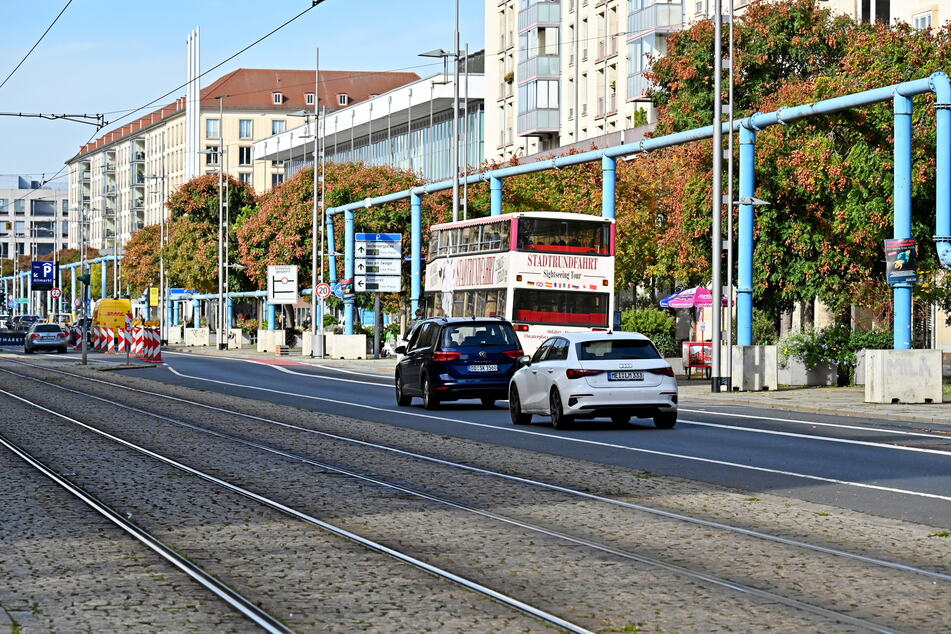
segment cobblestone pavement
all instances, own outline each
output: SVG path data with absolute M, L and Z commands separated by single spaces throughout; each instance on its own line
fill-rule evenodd
M 687 631 L 852 631 L 848 626 L 704 584 L 524 530 L 514 529 L 286 459 L 267 455 L 108 406 L 50 392 L 6 375 L 2 379 L 82 418 L 95 413 L 98 421 L 135 441 L 153 444 L 189 463 L 272 495 L 281 495 L 281 501 L 499 589 L 598 631 Z M 918 576 L 647 514 L 415 460 L 245 419 L 106 387 L 94 387 L 78 379 L 59 377 L 50 380 L 195 423 L 246 437 L 488 510 L 716 575 L 908 631 L 937 631 L 951 627 L 944 599 L 948 584 Z M 311 428 L 340 433 L 608 496 L 854 552 L 949 572 L 951 560 L 935 529 L 763 495 L 754 496 L 719 487 L 375 424 L 154 383 L 139 378 L 109 376 L 110 380 L 173 394 Z M 256 541 L 248 534 L 282 535 L 285 521 L 208 522 L 206 515 L 196 514 L 191 521 L 162 529 L 187 551 L 208 549 L 209 526 L 214 527 L 215 541 L 237 542 L 246 558 Z M 162 508 L 178 509 L 176 500 L 206 509 L 220 503 L 219 496 L 180 477 L 172 492 L 159 493 Z M 297 582 L 302 549 L 307 544 L 296 538 L 274 541 L 273 564 Z M 376 591 L 401 616 L 428 610 L 416 587 L 391 596 L 388 586 Z M 127 504 L 138 517 L 156 502 L 144 498 Z M 301 625 L 329 629 L 351 613 L 343 612 L 329 620 Z M 434 630 L 446 631 L 474 617 L 466 613 L 461 621 L 438 622 Z M 533 621 L 516 620 L 502 629 L 538 627 Z M 22 373 L 50 378 L 42 371 L 1 364 Z M 128 484 L 127 497 L 143 490 L 148 482 Z M 453 615 L 460 608 L 449 598 L 442 613 Z M 475 622 L 475 629 L 498 623 L 498 616 Z M 253 575 L 262 562 L 254 557 L 245 574 Z M 361 573 L 340 566 L 342 576 L 361 578 Z M 262 572 L 262 586 L 279 583 Z M 321 585 L 309 599 L 327 592 Z M 370 629 L 381 626 L 370 617 Z

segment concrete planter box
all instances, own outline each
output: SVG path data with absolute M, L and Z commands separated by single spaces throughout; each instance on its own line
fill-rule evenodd
M 170 345 L 181 345 L 184 341 L 183 326 L 169 326 L 167 329 L 167 343 Z
M 733 346 L 731 374 L 733 391 L 754 391 L 777 390 L 779 383 L 778 353 L 776 345 L 763 345 L 761 346 Z
M 366 358 L 367 352 L 366 335 L 326 335 L 326 352 L 328 357 L 340 359 L 359 359 Z
M 184 339 L 184 345 L 196 347 L 200 346 L 210 346 L 210 330 L 207 328 L 185 328 Z
M 228 349 L 240 349 L 244 346 L 249 344 L 243 330 L 233 328 L 228 331 L 227 345 Z
M 778 383 L 795 386 L 835 386 L 838 382 L 838 364 L 822 364 L 812 369 L 807 368 L 804 363 L 794 358 L 787 359 L 786 366 L 780 365 L 778 371 Z
M 274 352 L 277 345 L 285 345 L 285 330 L 257 330 L 257 352 Z
M 942 368 L 942 355 L 940 350 L 865 350 L 865 403 L 935 403 L 939 404 L 943 402 Z

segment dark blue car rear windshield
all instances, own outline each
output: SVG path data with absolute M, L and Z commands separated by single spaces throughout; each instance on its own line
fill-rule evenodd
M 579 360 L 614 360 L 637 359 L 657 359 L 661 358 L 656 349 L 650 341 L 630 339 L 607 339 L 601 340 L 577 343 L 577 355 Z
M 517 339 L 513 328 L 508 323 L 477 323 L 469 324 L 448 325 L 443 331 L 441 345 L 444 348 L 479 346 L 506 346 L 517 347 Z

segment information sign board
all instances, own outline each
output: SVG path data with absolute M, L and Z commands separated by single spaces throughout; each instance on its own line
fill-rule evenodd
M 34 291 L 53 289 L 55 284 L 55 262 L 49 261 L 43 261 L 41 262 L 32 262 L 31 267 L 31 289 Z
M 371 259 L 355 259 L 355 271 L 357 275 L 401 275 L 401 259 L 385 259 L 373 258 Z
M 355 278 L 355 288 L 356 292 L 375 292 L 379 293 L 390 292 L 399 292 L 401 289 L 401 276 L 377 276 L 373 275 L 363 276 L 357 275 Z
M 269 265 L 267 276 L 267 303 L 272 304 L 296 304 L 298 293 L 298 265 Z

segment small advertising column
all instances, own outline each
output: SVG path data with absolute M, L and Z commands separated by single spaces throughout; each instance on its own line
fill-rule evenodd
M 942 403 L 943 397 L 942 374 L 942 354 L 940 350 L 897 349 L 899 338 L 896 334 L 896 350 L 865 350 L 866 374 L 865 401 L 872 403 Z M 886 279 L 889 285 L 911 288 L 918 280 L 917 269 L 917 251 L 915 239 L 885 239 Z M 896 328 L 896 333 L 900 331 L 910 331 L 910 323 L 906 328 Z M 896 305 L 896 320 L 901 311 Z M 907 336 L 909 347 L 911 337 L 909 332 Z

